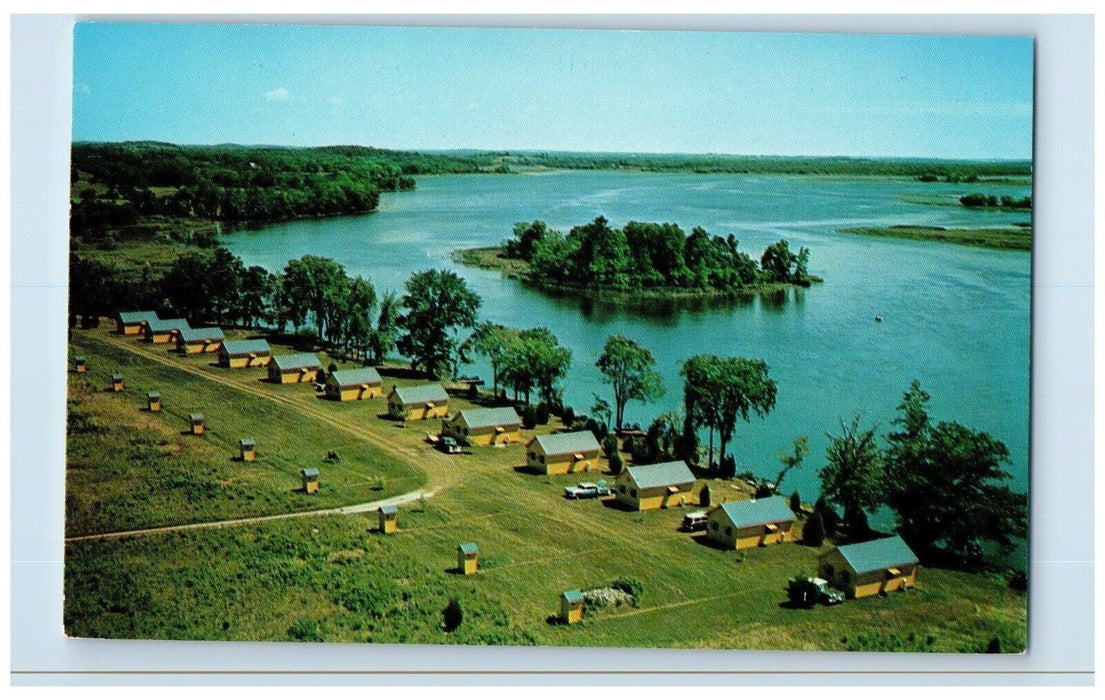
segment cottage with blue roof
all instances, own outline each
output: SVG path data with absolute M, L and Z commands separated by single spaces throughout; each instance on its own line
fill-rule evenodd
M 423 420 L 444 417 L 448 414 L 449 396 L 444 387 L 440 383 L 401 387 L 395 385 L 388 396 L 388 414 L 390 418 L 397 420 Z
M 904 590 L 915 585 L 919 560 L 899 535 L 862 543 L 841 546 L 823 553 L 819 559 L 819 576 L 843 591 L 849 598 L 860 598 L 898 590 Z
M 327 398 L 340 401 L 350 401 L 371 399 L 382 395 L 382 378 L 376 369 L 372 367 L 364 367 L 355 369 L 337 370 L 330 373 L 325 382 L 325 394 Z
M 309 353 L 298 353 L 290 355 L 273 356 L 268 365 L 268 377 L 270 382 L 279 384 L 315 382 L 322 368 L 322 364 L 316 355 Z
M 530 470 L 545 474 L 564 474 L 578 472 L 587 472 L 598 468 L 600 445 L 590 430 L 536 436 L 527 445 L 527 465 Z
M 462 444 L 487 446 L 494 445 L 503 445 L 521 441 L 521 420 L 516 410 L 511 406 L 491 408 L 467 409 L 459 412 L 450 421 L 443 421 L 442 434 L 453 438 Z
M 722 504 L 707 514 L 707 536 L 710 541 L 731 549 L 741 549 L 793 541 L 795 516 L 791 510 L 787 500 L 779 496 L 756 500 L 736 501 Z
M 158 315 L 152 311 L 134 311 L 130 312 L 119 312 L 117 316 L 117 332 L 122 335 L 138 335 L 144 332 L 144 328 L 149 322 L 158 320 Z
M 614 489 L 616 500 L 631 509 L 640 511 L 686 505 L 694 503 L 696 479 L 684 461 L 674 461 L 650 465 L 627 467 L 617 478 Z
M 219 359 L 218 364 L 223 367 L 234 368 L 265 367 L 270 362 L 272 355 L 271 348 L 265 339 L 247 339 L 245 340 L 228 340 L 221 343 L 218 352 Z
M 158 344 L 175 343 L 181 330 L 190 328 L 188 321 L 182 318 L 175 319 L 150 319 L 143 324 L 141 330 L 144 341 Z
M 218 327 L 206 327 L 202 328 L 180 328 L 177 334 L 177 350 L 183 354 L 196 354 L 217 352 L 224 340 L 223 331 Z

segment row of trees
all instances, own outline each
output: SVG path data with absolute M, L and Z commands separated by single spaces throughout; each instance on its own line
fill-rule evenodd
M 513 390 L 515 401 L 522 397 L 527 404 L 531 402 L 531 392 L 536 391 L 546 405 L 560 406 L 562 399 L 562 389 L 560 385 L 571 364 L 572 354 L 570 350 L 559 345 L 557 338 L 547 328 L 517 329 L 490 322 L 482 322 L 461 346 L 461 360 L 467 361 L 470 353 L 484 357 L 492 367 L 494 395 L 498 396 L 500 384 Z
M 777 282 L 807 285 L 812 281 L 808 271 L 809 251 L 804 247 L 793 253 L 785 239 L 773 244 L 763 254 L 759 264 L 738 248 L 738 241 L 731 233 L 728 237 L 712 236 L 698 226 L 687 236 L 677 224 L 630 222 L 620 229 L 614 228 L 601 215 L 590 223 L 572 228 L 566 236 L 541 221 L 515 224 L 512 239 L 504 242 L 503 255 L 529 261 L 533 279 L 539 282 L 568 285 L 594 285 L 618 289 L 653 288 L 712 289 L 722 291 L 733 291 L 756 283 Z

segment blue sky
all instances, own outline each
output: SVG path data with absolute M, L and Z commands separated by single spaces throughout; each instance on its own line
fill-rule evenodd
M 192 144 L 366 145 L 411 149 L 460 148 L 968 158 L 1031 158 L 1033 47 L 1030 37 L 807 34 L 310 26 L 81 23 L 74 29 L 73 140 L 115 141 L 147 139 Z

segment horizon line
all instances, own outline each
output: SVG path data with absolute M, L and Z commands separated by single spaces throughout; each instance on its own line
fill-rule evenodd
M 334 148 L 360 148 L 409 153 L 449 153 L 516 154 L 615 155 L 642 156 L 708 156 L 728 158 L 774 158 L 811 159 L 815 158 L 873 160 L 903 160 L 949 162 L 989 162 L 1034 163 L 1033 156 L 1019 157 L 1001 156 L 962 158 L 943 156 L 894 155 L 822 154 L 798 154 L 736 153 L 712 151 L 695 152 L 679 151 L 572 150 L 534 147 L 512 148 L 488 148 L 463 146 L 427 148 L 383 146 L 349 143 L 341 143 L 310 145 L 300 145 L 226 142 L 210 143 L 180 143 L 150 138 L 119 140 L 71 139 L 71 145 L 105 145 L 158 144 L 184 148 L 222 147 L 270 149 L 304 150 Z

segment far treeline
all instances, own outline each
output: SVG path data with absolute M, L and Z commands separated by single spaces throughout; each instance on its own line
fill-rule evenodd
M 702 227 L 695 227 L 689 236 L 674 223 L 646 223 L 631 221 L 621 228 L 614 228 L 600 215 L 590 223 L 572 228 L 567 235 L 549 228 L 543 221 L 515 224 L 514 238 L 503 242 L 503 257 L 525 260 L 531 267 L 528 276 L 531 282 L 567 287 L 584 286 L 623 290 L 656 288 L 729 292 L 764 284 L 792 284 L 804 286 L 819 280 L 808 274 L 809 250 L 803 246 L 796 252 L 791 251 L 787 241 L 781 240 L 767 247 L 758 263 L 738 248 L 738 240 L 732 235 L 711 237 Z
M 414 189 L 414 175 L 479 172 L 477 160 L 444 155 L 427 155 L 362 147 L 291 148 L 226 146 L 181 146 L 152 142 L 114 144 L 77 143 L 72 146 L 71 180 L 77 188 L 71 210 L 71 232 L 75 237 L 104 226 L 128 226 L 142 217 L 156 216 L 261 223 L 308 217 L 367 213 L 376 209 L 380 192 Z

